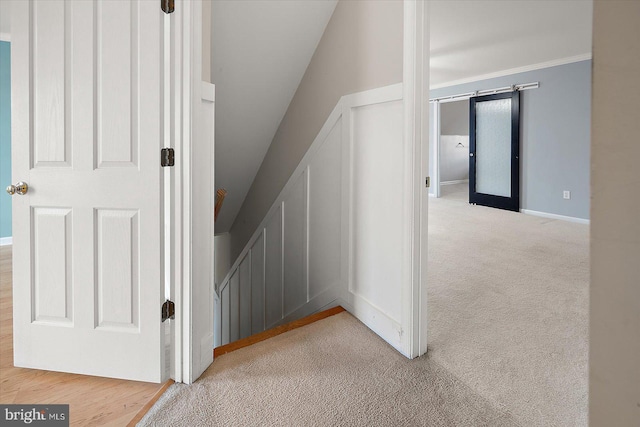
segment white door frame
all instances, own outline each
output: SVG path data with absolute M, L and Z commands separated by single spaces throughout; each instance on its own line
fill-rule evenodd
M 432 196 L 437 198 L 441 197 L 440 163 L 440 148 L 441 126 L 441 101 L 433 101 L 432 103 L 434 107 L 434 115 L 429 119 L 432 119 L 433 123 L 429 123 L 430 127 L 430 150 L 431 150 L 430 154 L 434 156 L 433 163 L 433 169 L 431 172 L 431 182 L 433 189 Z
M 173 334 L 174 341 L 172 378 L 177 382 L 191 383 L 196 380 L 200 373 L 200 367 L 194 366 L 194 360 L 199 360 L 201 343 L 193 340 L 194 322 L 194 267 L 193 262 L 194 250 L 192 236 L 198 232 L 195 217 L 204 213 L 193 211 L 193 179 L 195 172 L 193 165 L 193 155 L 200 155 L 195 153 L 199 122 L 198 109 L 201 104 L 203 95 L 202 56 L 202 0 L 192 0 L 178 3 L 173 13 L 172 44 L 172 91 L 173 97 L 172 126 L 172 142 L 176 152 L 172 206 L 172 244 L 173 264 L 172 279 L 174 283 L 175 320 Z M 211 232 L 211 277 L 213 281 L 214 236 Z M 213 223 L 213 200 L 211 206 L 211 220 Z M 211 327 L 213 324 L 213 300 L 212 305 Z
M 174 175 L 174 196 L 172 200 L 172 209 L 173 213 L 172 224 L 174 240 L 172 240 L 174 293 L 175 310 L 173 379 L 177 382 L 190 382 L 190 358 L 192 351 L 191 338 L 191 270 L 189 237 L 191 233 L 191 170 L 190 166 L 192 129 L 192 77 L 194 65 L 193 51 L 195 42 L 194 35 L 200 27 L 194 28 L 198 20 L 194 18 L 192 1 L 179 2 L 173 14 L 172 43 L 172 63 L 173 123 L 172 136 L 176 154 L 176 161 Z
M 404 136 L 409 143 L 414 155 L 413 171 L 412 266 L 412 275 L 411 292 L 402 292 L 403 316 L 410 315 L 409 323 L 410 349 L 412 358 L 418 357 L 427 352 L 427 241 L 428 193 L 425 182 L 429 172 L 429 22 L 428 11 L 430 2 L 422 0 L 404 0 L 403 81 L 404 117 Z

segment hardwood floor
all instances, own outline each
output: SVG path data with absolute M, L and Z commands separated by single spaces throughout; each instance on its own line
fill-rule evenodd
M 0 403 L 35 404 L 70 404 L 70 425 L 75 426 L 126 426 L 164 385 L 63 373 L 13 367 L 12 300 L 12 285 L 11 246 L 1 246 L 0 251 Z

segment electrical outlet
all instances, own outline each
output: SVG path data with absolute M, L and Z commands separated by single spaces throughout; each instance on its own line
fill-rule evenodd
M 563 191 L 563 199 L 567 199 L 567 200 L 571 199 L 571 192 L 567 190 Z

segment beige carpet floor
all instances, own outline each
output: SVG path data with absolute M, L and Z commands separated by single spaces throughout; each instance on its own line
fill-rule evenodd
M 468 204 L 466 184 L 441 187 L 443 198 L 430 200 L 428 293 L 429 351 L 431 357 L 485 398 L 508 409 L 523 426 L 586 426 L 588 398 L 588 347 L 589 227 L 585 225 L 543 218 Z
M 441 198 L 448 200 L 456 200 L 461 201 L 468 202 L 468 193 L 469 195 L 468 186 L 468 181 L 467 183 L 463 183 L 447 185 L 441 185 Z M 433 198 L 429 200 L 434 200 Z
M 422 426 L 512 426 L 517 425 L 504 408 L 499 408 L 487 401 L 428 357 L 410 360 L 399 354 L 348 313 L 341 313 L 318 322 L 246 348 L 219 357 L 199 381 L 190 386 L 178 384 L 172 386 L 138 425 L 143 426 Z
M 588 270 L 588 226 L 469 205 L 465 202 L 464 187 L 447 186 L 450 192 L 440 199 L 430 199 L 429 232 L 429 350 L 427 356 L 412 361 L 405 359 L 349 314 L 344 313 L 218 358 L 201 379 L 191 386 L 176 384 L 166 392 L 139 424 L 143 426 L 262 426 L 266 425 L 301 426 L 587 426 Z

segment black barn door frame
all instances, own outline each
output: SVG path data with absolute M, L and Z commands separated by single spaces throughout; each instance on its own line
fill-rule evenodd
M 519 212 L 520 206 L 519 181 L 520 129 L 519 123 L 520 109 L 520 94 L 518 90 L 511 92 L 474 97 L 470 98 L 470 137 L 469 170 L 470 174 L 469 187 L 469 203 L 474 204 Z M 511 197 L 506 197 L 480 193 L 476 193 L 476 104 L 481 102 L 511 98 Z

